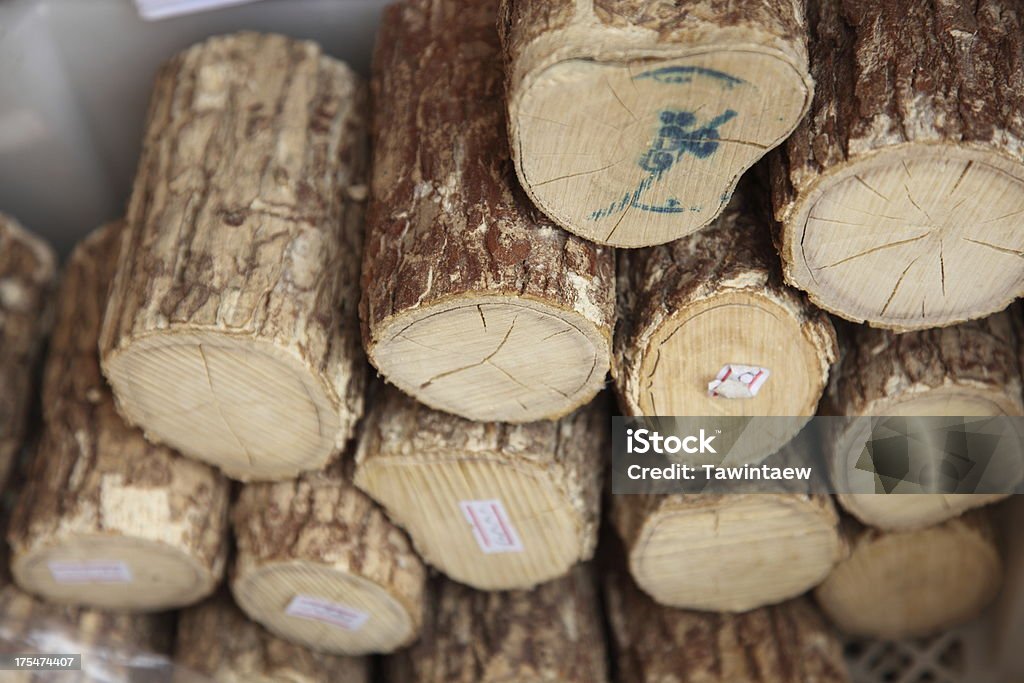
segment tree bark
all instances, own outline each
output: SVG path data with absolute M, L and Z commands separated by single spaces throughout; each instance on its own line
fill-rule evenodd
M 1015 228 L 1024 205 L 1024 65 L 1018 57 L 1024 47 L 1024 13 L 1016 0 L 985 0 L 971 4 L 917 0 L 814 0 L 809 6 L 811 72 L 818 86 L 809 114 L 773 159 L 774 203 L 780 226 L 779 244 L 787 282 L 807 291 L 813 302 L 843 318 L 901 331 L 953 324 L 1001 310 L 1024 291 L 1024 236 Z
M 418 552 L 429 563 L 456 580 L 479 589 L 494 590 L 529 587 L 565 574 L 575 563 L 591 558 L 596 542 L 608 422 L 607 406 L 602 400 L 558 421 L 515 425 L 500 423 L 475 423 L 425 407 L 390 388 L 381 394 L 370 412 L 358 450 L 355 484 L 383 505 L 392 519 L 408 531 Z
M 370 359 L 388 381 L 430 406 L 476 420 L 518 422 L 557 418 L 590 401 L 602 387 L 609 364 L 614 315 L 614 263 L 612 251 L 565 233 L 537 212 L 519 188 L 508 161 L 509 150 L 504 121 L 501 59 L 496 28 L 497 0 L 419 0 L 386 9 L 374 59 L 374 167 L 363 272 L 362 335 Z
M 55 324 L 43 378 L 44 429 L 8 532 L 12 548 L 12 572 L 20 587 L 56 602 L 123 610 L 159 610 L 189 604 L 210 593 L 222 579 L 228 547 L 227 526 L 229 483 L 213 468 L 187 459 L 168 448 L 148 443 L 140 431 L 128 426 L 115 411 L 114 400 L 101 374 L 96 346 L 107 294 L 123 229 L 120 224 L 111 224 L 93 233 L 72 252 L 61 282 Z
M 242 490 L 232 513 L 237 550 L 230 587 L 241 609 L 278 636 L 322 652 L 351 655 L 388 652 L 411 642 L 418 634 L 422 620 L 425 568 L 413 551 L 405 533 L 391 523 L 380 508 L 352 484 L 352 458 L 347 455 L 322 472 L 305 474 L 293 482 L 249 483 Z
M 820 583 L 847 551 L 838 531 L 838 517 L 829 496 L 800 493 L 732 493 L 646 494 L 614 496 L 611 519 L 624 544 L 630 572 L 640 587 L 661 604 L 675 607 L 723 612 L 741 612 L 791 599 Z
M 624 247 L 639 247 L 672 241 L 709 224 L 724 208 L 742 173 L 789 135 L 810 106 L 813 84 L 808 72 L 804 3 L 773 0 L 654 2 L 647 0 L 504 0 L 501 27 L 507 66 L 509 132 L 515 168 L 526 192 L 538 207 L 566 229 L 597 242 Z
M 845 530 L 852 552 L 815 591 L 815 596 L 822 609 L 839 629 L 850 635 L 894 640 L 932 635 L 968 621 L 978 615 L 998 593 L 1003 580 L 1003 568 L 990 516 L 983 510 L 975 510 L 935 526 L 908 532 L 884 532 L 849 523 Z
M 836 334 L 827 316 L 810 305 L 803 296 L 783 284 L 767 226 L 755 196 L 738 196 L 712 227 L 666 245 L 620 253 L 619 278 L 619 325 L 616 331 L 613 376 L 624 412 L 631 415 L 779 416 L 805 418 L 788 421 L 779 433 L 759 440 L 758 446 L 765 457 L 775 452 L 796 433 L 815 412 L 837 353 Z M 728 364 L 758 366 L 771 374 L 753 397 L 732 399 L 709 395 L 708 383 Z
M 1020 362 L 1017 353 L 1018 339 L 1009 315 L 1003 312 L 983 320 L 946 328 L 901 334 L 861 327 L 848 337 L 843 359 L 829 393 L 830 411 L 855 419 L 838 421 L 830 443 L 832 479 L 842 505 L 863 523 L 890 530 L 905 530 L 935 524 L 971 508 L 1003 498 L 1006 494 L 988 492 L 976 493 L 921 493 L 934 490 L 927 481 L 903 481 L 890 493 L 856 493 L 866 486 L 873 490 L 876 473 L 859 467 L 866 439 L 877 430 L 865 417 L 890 416 L 950 416 L 1024 416 Z M 1011 490 L 1024 475 L 1018 446 L 989 463 L 974 463 L 987 469 L 981 483 L 981 491 Z M 939 463 L 944 454 L 936 450 L 934 460 Z
M 542 585 L 532 591 L 480 592 L 441 578 L 432 585 L 432 605 L 420 640 L 410 648 L 387 659 L 387 680 L 393 683 L 497 683 L 507 681 L 557 681 L 565 683 L 607 683 L 605 644 L 598 609 L 597 596 L 589 566 L 579 566 L 567 576 Z
M 4 485 L 24 440 L 30 408 L 35 396 L 33 377 L 39 352 L 49 324 L 49 314 L 56 270 L 56 257 L 48 245 L 28 232 L 12 217 L 0 213 L 0 387 L 4 387 L 0 394 L 0 489 Z
M 624 572 L 608 572 L 605 576 L 605 599 L 617 672 L 616 683 L 676 683 L 680 681 L 700 681 L 704 683 L 846 683 L 850 681 L 839 640 L 810 600 L 802 598 L 736 615 L 673 609 L 659 605 L 641 591 Z
M 324 683 L 330 681 L 345 683 L 369 683 L 369 659 L 361 657 L 344 657 L 318 653 L 275 637 L 245 616 L 225 594 L 182 612 L 179 617 L 176 644 L 176 664 L 181 668 L 176 670 L 175 683 L 191 683 L 194 671 L 213 683 Z
M 122 415 L 145 430 L 149 438 L 216 465 L 240 480 L 290 478 L 302 471 L 319 469 L 345 446 L 361 413 L 364 372 L 357 327 L 358 284 L 366 158 L 366 94 L 362 82 L 347 66 L 322 54 L 317 45 L 278 36 L 245 33 L 209 39 L 175 56 L 159 71 L 153 92 L 140 163 L 127 213 L 128 228 L 100 344 L 104 371 L 112 383 Z

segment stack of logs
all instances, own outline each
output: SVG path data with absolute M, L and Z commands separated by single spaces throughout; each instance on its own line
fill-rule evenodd
M 893 639 L 927 635 L 971 619 L 993 599 L 1003 579 L 989 504 L 1000 495 L 824 495 L 810 486 L 766 493 L 613 496 L 602 554 L 596 563 L 611 406 L 601 391 L 609 374 L 623 414 L 792 418 L 757 443 L 760 458 L 779 452 L 815 413 L 834 415 L 828 475 L 837 490 L 849 490 L 860 419 L 875 416 L 1024 416 L 1018 313 L 1002 311 L 1024 291 L 1024 120 L 1024 58 L 1007 65 L 1000 55 L 1024 53 L 1024 14 L 1014 0 L 984 0 L 976 9 L 940 8 L 923 0 L 682 2 L 539 0 L 406 0 L 384 10 L 369 84 L 313 43 L 251 32 L 212 38 L 171 58 L 156 76 L 137 175 L 125 217 L 90 234 L 70 255 L 54 299 L 55 255 L 10 218 L 0 219 L 0 480 L 24 445 L 30 456 L 7 534 L 13 584 L 3 589 L 3 641 L 30 640 L 36 619 L 61 618 L 87 646 L 171 655 L 162 611 L 186 607 L 178 622 L 175 680 L 260 681 L 370 681 L 367 654 L 395 652 L 382 672 L 389 681 L 846 681 L 839 639 L 822 616 L 850 635 Z M 38 439 L 27 439 L 34 363 L 51 324 Z M 735 364 L 763 369 L 768 379 L 737 393 L 708 387 Z M 387 382 L 370 382 L 368 361 Z M 1020 482 L 1024 463 L 1005 473 Z

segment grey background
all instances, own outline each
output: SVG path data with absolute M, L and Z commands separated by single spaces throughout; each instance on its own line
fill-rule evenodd
M 178 51 L 210 35 L 245 29 L 276 32 L 318 41 L 328 53 L 346 61 L 363 73 L 367 72 L 379 15 L 388 0 L 269 0 L 156 21 L 142 21 L 132 0 L 0 0 L 0 210 L 13 216 L 66 254 L 74 242 L 102 223 L 118 217 L 124 208 L 137 160 L 144 116 L 153 77 L 159 65 Z

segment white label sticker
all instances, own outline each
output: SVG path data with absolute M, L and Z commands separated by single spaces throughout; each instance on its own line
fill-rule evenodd
M 521 552 L 525 549 L 501 501 L 496 500 L 478 500 L 460 501 L 459 505 L 467 521 L 471 526 L 475 538 L 482 551 L 486 554 L 513 552 Z
M 721 368 L 715 379 L 708 384 L 708 395 L 712 397 L 719 397 L 732 399 L 739 398 L 750 398 L 756 396 L 758 392 L 770 375 L 770 371 L 766 368 L 736 364 L 727 364 Z
M 66 584 L 71 583 L 128 583 L 132 581 L 131 569 L 121 561 L 86 560 L 77 562 L 65 561 L 51 561 L 47 563 L 53 579 L 58 583 Z
M 287 615 L 323 622 L 350 631 L 360 630 L 369 618 L 369 614 L 357 609 L 337 603 L 306 595 L 296 595 L 290 602 L 285 611 Z
M 258 0 L 135 0 L 136 7 L 141 17 L 146 20 L 157 20 L 231 6 L 254 2 Z

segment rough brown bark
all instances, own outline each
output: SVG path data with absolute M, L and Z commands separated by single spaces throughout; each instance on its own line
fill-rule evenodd
M 362 411 L 364 372 L 357 327 L 358 283 L 366 158 L 366 94 L 362 82 L 346 65 L 324 55 L 315 44 L 272 35 L 245 33 L 211 38 L 177 55 L 162 68 L 155 81 L 140 164 L 126 218 L 128 228 L 100 344 L 104 370 L 117 394 L 119 410 L 151 438 L 219 466 L 238 479 L 281 479 L 321 467 L 347 442 Z
M 704 683 L 846 683 L 850 680 L 839 639 L 810 600 L 803 598 L 737 615 L 709 613 L 668 608 L 657 604 L 641 591 L 624 572 L 608 572 L 605 576 L 605 603 L 609 621 L 618 683 L 676 683 L 680 681 L 700 681 Z
M 951 327 L 900 334 L 863 327 L 851 333 L 845 340 L 844 356 L 829 391 L 829 411 L 855 418 L 871 416 L 958 416 L 987 415 L 1019 417 L 1024 414 L 1024 404 L 1017 335 L 1008 313 L 1001 313 L 988 318 Z M 891 494 L 854 493 L 865 482 L 856 465 L 862 453 L 862 432 L 868 428 L 867 420 L 836 421 L 835 432 L 830 441 L 832 478 L 842 505 L 862 522 L 886 529 L 907 529 L 934 524 L 970 508 L 1005 497 L 994 493 L 962 494 L 918 493 L 926 489 L 907 481 Z M 1024 466 L 1015 455 L 992 463 L 985 484 L 1010 490 L 1024 475 Z
M 631 574 L 642 589 L 660 603 L 675 607 L 738 613 L 792 598 L 820 583 L 847 551 L 838 531 L 839 518 L 829 496 L 766 492 L 746 494 L 731 493 L 615 495 L 610 517 L 623 543 Z
M 179 615 L 176 643 L 176 663 L 180 668 L 175 673 L 175 683 L 190 683 L 197 672 L 213 683 L 321 683 L 336 681 L 340 683 L 369 683 L 369 659 L 361 657 L 343 657 L 318 653 L 276 638 L 257 624 L 248 620 L 227 595 L 221 595 L 184 611 Z
M 389 658 L 387 662 L 388 679 L 392 683 L 496 683 L 508 681 L 557 681 L 567 683 L 607 683 L 605 644 L 598 609 L 597 593 L 589 566 L 579 566 L 568 576 L 542 585 L 532 591 L 480 592 L 441 578 L 432 584 L 431 608 L 420 640 L 410 648 Z
M 29 410 L 35 395 L 32 380 L 39 350 L 48 327 L 50 302 L 56 270 L 56 258 L 49 246 L 28 232 L 13 218 L 0 213 L 0 385 L 3 389 L 0 393 L 0 489 L 6 481 L 24 438 Z
M 741 174 L 769 150 L 784 140 L 810 106 L 813 84 L 808 73 L 804 3 L 785 0 L 688 0 L 681 2 L 638 0 L 504 0 L 500 25 L 506 59 L 510 140 L 516 171 L 531 199 L 560 225 L 586 238 L 617 246 L 634 247 L 663 243 L 684 236 L 710 223 L 724 207 Z M 674 159 L 655 176 L 645 178 L 645 164 L 636 162 L 658 137 L 665 113 L 693 115 L 679 142 L 691 144 L 673 149 Z M 721 133 L 707 120 L 727 111 Z M 694 143 L 711 139 L 718 140 L 701 150 Z M 708 135 L 696 125 L 712 125 L 712 134 Z M 612 201 L 612 210 L 593 212 Z
M 999 592 L 1003 579 L 1003 565 L 997 545 L 992 519 L 987 510 L 975 510 L 935 526 L 908 532 L 884 532 L 861 526 L 851 520 L 843 529 L 852 550 L 848 558 L 838 564 L 830 575 L 815 591 L 815 596 L 824 613 L 844 632 L 853 636 L 894 640 L 929 636 L 968 621 L 978 615 Z
M 419 632 L 423 610 L 423 594 L 426 572 L 404 532 L 392 524 L 380 508 L 352 484 L 352 458 L 347 455 L 322 472 L 305 474 L 294 481 L 247 484 L 232 510 L 237 550 L 230 587 L 243 611 L 277 635 L 320 651 L 342 654 L 389 652 L 412 641 Z M 340 626 L 286 613 L 289 606 L 300 596 L 333 604 L 353 620 Z
M 13 552 L 12 570 L 18 585 L 53 601 L 129 610 L 154 610 L 189 604 L 210 593 L 222 578 L 227 552 L 227 520 L 229 483 L 211 467 L 186 459 L 170 449 L 147 442 L 140 431 L 125 424 L 116 411 L 113 398 L 101 375 L 96 345 L 122 228 L 118 222 L 94 232 L 73 251 L 63 275 L 53 332 L 43 378 L 44 430 L 8 533 Z M 92 561 L 123 563 L 131 577 L 114 583 L 60 581 L 52 562 L 79 563 Z
M 368 416 L 357 454 L 356 484 L 383 505 L 395 522 L 407 529 L 422 558 L 456 580 L 484 590 L 526 588 L 564 574 L 576 563 L 591 557 L 596 543 L 603 467 L 609 426 L 607 406 L 603 400 L 556 421 L 524 424 L 476 423 L 428 408 L 392 389 L 383 390 Z M 503 521 L 520 540 L 520 549 L 494 553 L 490 536 L 480 537 L 481 531 L 460 503 L 495 501 L 506 516 Z
M 389 381 L 426 404 L 473 419 L 519 422 L 558 417 L 589 401 L 602 386 L 609 362 L 614 313 L 614 262 L 612 252 L 565 233 L 543 218 L 520 191 L 509 163 L 502 102 L 502 73 L 496 29 L 497 0 L 416 0 L 386 9 L 374 59 L 374 167 L 362 283 L 363 338 L 370 359 Z
M 1024 59 L 1024 13 L 1018 0 L 984 0 L 975 3 L 931 2 L 924 0 L 813 0 L 809 6 L 811 72 L 817 84 L 811 111 L 773 159 L 774 204 L 781 226 L 780 249 L 788 282 L 807 291 L 816 304 L 850 320 L 898 330 L 918 329 L 950 324 L 996 312 L 1022 293 L 1021 244 L 1014 231 L 1024 179 Z M 813 220 L 824 212 L 830 213 L 823 224 Z
M 835 332 L 826 315 L 810 305 L 802 295 L 783 284 L 767 225 L 753 188 L 746 189 L 748 196 L 738 196 L 715 224 L 694 235 L 665 245 L 621 253 L 619 273 L 619 324 L 616 331 L 613 375 L 624 412 L 634 415 L 726 415 L 813 416 L 838 350 Z M 768 368 L 771 374 L 757 395 L 743 400 L 708 396 L 708 383 L 729 362 Z M 764 455 L 776 452 L 806 421 L 794 419 L 785 432 L 761 442 Z
M 61 642 L 61 652 L 82 654 L 82 671 L 54 672 L 4 671 L 4 683 L 108 683 L 114 680 L 130 683 L 163 680 L 167 670 L 167 662 L 162 658 L 171 653 L 171 619 L 169 614 L 150 614 L 142 615 L 110 612 L 54 604 L 40 600 L 20 590 L 12 584 L 6 570 L 8 553 L 4 547 L 0 552 L 0 584 L 0 654 L 55 654 L 54 643 Z

